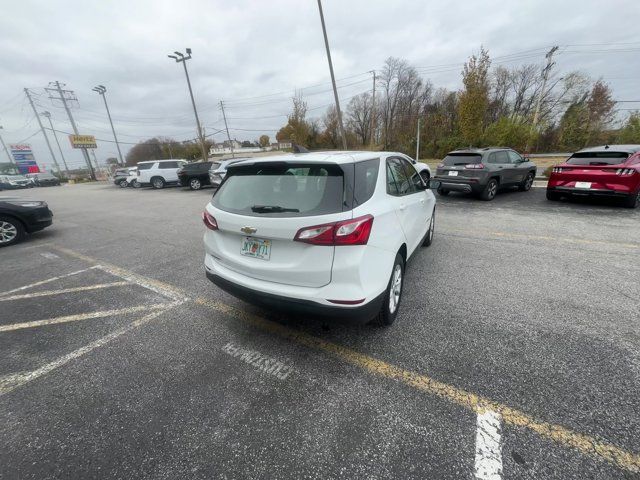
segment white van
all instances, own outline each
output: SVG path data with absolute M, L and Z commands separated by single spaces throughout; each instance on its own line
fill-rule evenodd
M 183 159 L 172 159 L 170 160 L 154 160 L 139 162 L 137 165 L 137 181 L 140 186 L 151 186 L 156 189 L 162 189 L 167 185 L 178 184 L 178 180 L 177 171 L 188 162 Z

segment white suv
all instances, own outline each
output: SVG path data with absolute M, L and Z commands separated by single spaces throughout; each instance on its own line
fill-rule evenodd
M 410 158 L 400 153 L 378 152 L 316 152 L 246 160 L 229 166 L 226 177 L 203 213 L 206 275 L 215 284 L 232 294 L 249 302 L 308 313 L 352 318 L 361 321 L 377 320 L 388 326 L 396 319 L 402 294 L 404 271 L 407 260 L 422 245 L 428 246 L 432 243 L 435 221 L 435 196 L 429 188 L 437 188 L 437 182 L 426 183 L 413 165 Z
M 138 162 L 137 167 L 137 182 L 139 186 L 151 186 L 156 189 L 162 189 L 167 185 L 178 184 L 178 180 L 177 171 L 188 162 L 181 159 L 173 159 L 171 160 L 155 160 Z

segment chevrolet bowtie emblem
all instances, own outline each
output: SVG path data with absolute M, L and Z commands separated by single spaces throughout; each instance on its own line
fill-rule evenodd
M 249 226 L 245 226 L 240 229 L 243 233 L 250 234 L 256 233 L 257 229 Z

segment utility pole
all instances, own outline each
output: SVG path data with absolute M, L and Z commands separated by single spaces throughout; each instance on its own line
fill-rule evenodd
M 49 150 L 56 168 L 59 174 L 61 174 L 61 171 L 54 153 L 41 121 L 40 117 L 37 111 L 32 99 L 28 88 L 24 88 L 24 91 L 27 97 L 35 115 L 40 128 L 44 137 Z
M 375 96 L 376 94 L 376 71 L 372 70 L 371 72 L 373 76 L 372 102 L 371 107 L 371 114 L 370 112 L 371 117 L 370 122 L 371 126 L 370 139 L 371 148 L 373 148 L 375 141 L 375 130 L 376 108 Z
M 234 148 L 233 147 L 233 143 L 231 140 L 230 136 L 226 117 L 224 109 L 224 105 L 223 101 L 220 101 L 220 105 L 222 112 L 226 131 L 228 140 L 230 145 L 232 156 L 232 158 L 235 158 Z
M 420 133 L 421 119 L 422 118 L 418 117 L 417 125 L 416 142 L 417 143 L 416 148 L 416 155 L 415 159 L 417 163 L 419 161 L 420 141 Z
M 69 108 L 65 94 L 71 94 L 70 100 L 76 100 L 73 96 L 73 91 L 69 90 L 63 90 L 62 87 L 65 86 L 58 81 L 54 81 L 49 83 L 56 88 L 45 88 L 46 91 L 50 92 L 55 92 L 60 96 L 56 97 L 49 96 L 53 100 L 58 100 L 62 101 L 75 135 L 79 135 L 78 130 Z M 86 148 L 81 148 L 82 152 L 89 170 L 90 174 L 92 180 L 96 180 L 95 172 L 92 165 Z
M 59 150 L 60 155 L 64 165 L 67 175 L 69 175 L 69 170 L 64 155 L 57 137 L 57 134 L 53 126 L 50 112 L 46 111 L 45 111 L 40 115 L 42 115 L 48 119 L 50 126 L 50 127 Z
M 338 119 L 339 128 L 344 150 L 347 150 L 347 142 L 343 124 L 337 89 L 335 79 L 331 57 L 329 44 L 325 24 L 321 0 L 317 0 L 319 10 L 323 33 L 330 73 L 332 82 L 335 101 Z
M 106 87 L 102 85 L 99 85 L 91 89 L 101 95 L 103 99 L 108 117 L 114 138 L 116 144 L 120 162 L 120 166 L 124 166 L 124 162 L 121 151 L 116 134 L 106 99 L 105 91 L 106 93 Z
M 186 61 L 192 58 L 191 54 L 192 52 L 191 48 L 186 48 L 186 56 L 180 52 L 174 51 L 175 55 L 168 55 L 168 57 L 174 59 L 178 63 L 182 63 L 184 70 L 193 107 L 196 121 L 198 137 L 200 139 L 203 161 L 207 161 L 208 157 L 208 154 L 206 150 L 205 140 L 201 125 L 197 111 L 189 76 L 186 64 Z
M 545 67 L 543 68 L 542 73 L 543 82 L 541 88 L 540 93 L 537 100 L 528 141 L 524 151 L 528 153 L 530 145 L 536 130 L 539 119 L 540 112 L 542 101 L 544 97 L 549 74 L 555 63 L 553 60 L 553 54 L 560 48 L 557 46 L 553 46 L 545 56 L 547 63 Z
M 95 149 L 91 149 L 91 153 L 93 157 L 96 169 L 99 172 L 101 172 L 100 166 L 95 153 Z
M 0 143 L 1 143 L 4 150 L 11 163 L 15 163 L 8 150 L 1 136 L 0 137 Z M 4 127 L 0 126 L 0 130 L 4 129 L 2 128 Z

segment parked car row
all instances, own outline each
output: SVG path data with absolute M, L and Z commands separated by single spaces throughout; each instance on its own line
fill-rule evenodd
M 636 208 L 640 203 L 640 145 L 607 145 L 587 148 L 574 153 L 563 163 L 553 168 L 548 182 L 546 196 L 548 200 L 557 201 L 564 197 L 610 197 L 622 199 L 627 208 Z M 516 187 L 523 191 L 528 191 L 532 186 L 536 173 L 536 166 L 529 160 L 512 149 L 491 147 L 479 149 L 464 149 L 449 152 L 438 166 L 435 178 L 442 181 L 438 193 L 443 196 L 453 192 L 460 192 L 473 194 L 486 201 L 492 200 L 501 188 Z
M 0 175 L 0 190 L 11 190 L 16 189 L 37 187 L 54 186 L 59 186 L 61 183 L 57 177 L 49 173 L 43 172 L 38 173 L 32 173 L 24 175 Z

